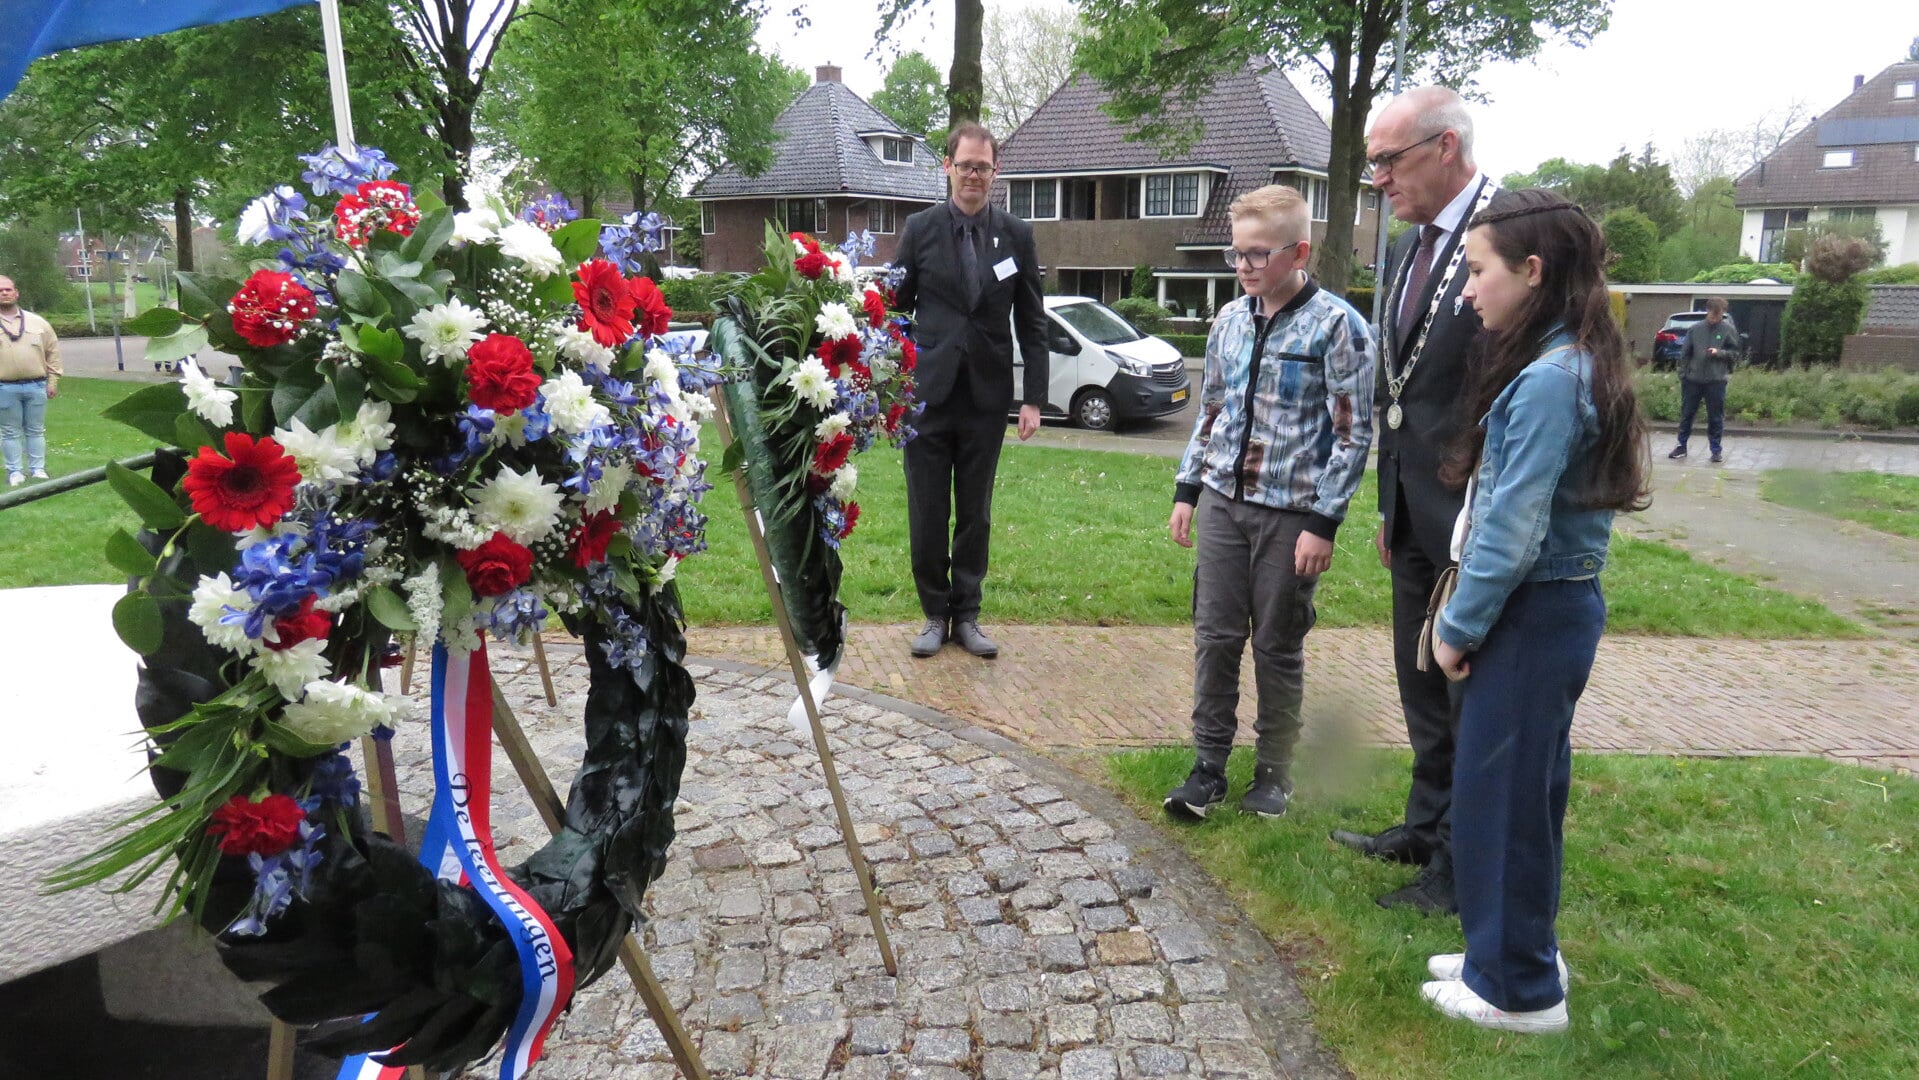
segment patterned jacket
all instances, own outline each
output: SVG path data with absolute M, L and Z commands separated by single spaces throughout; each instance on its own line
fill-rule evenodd
M 1306 531 L 1332 539 L 1364 472 L 1372 435 L 1372 401 L 1379 352 L 1366 320 L 1344 300 L 1324 291 L 1310 281 L 1273 317 L 1260 341 L 1251 300 L 1243 295 L 1221 309 L 1207 343 L 1200 405 L 1194 431 L 1176 476 L 1175 502 L 1196 503 L 1201 484 L 1228 498 L 1310 514 Z

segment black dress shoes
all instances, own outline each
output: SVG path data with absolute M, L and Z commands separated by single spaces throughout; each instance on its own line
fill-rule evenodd
M 947 621 L 943 619 L 928 619 L 921 633 L 914 638 L 911 647 L 912 655 L 919 658 L 927 658 L 937 654 L 947 639 Z
M 1425 914 L 1457 914 L 1458 910 L 1453 873 L 1449 865 L 1441 865 L 1445 860 L 1436 860 L 1425 868 L 1411 884 L 1377 898 L 1376 903 L 1383 908 L 1409 908 Z
M 1331 839 L 1368 857 L 1383 861 L 1424 866 L 1431 860 L 1432 847 L 1418 837 L 1402 823 L 1391 827 L 1374 836 L 1342 830 L 1332 830 Z
M 952 638 L 966 651 L 974 656 L 986 659 L 996 658 L 1000 649 L 995 642 L 982 632 L 975 621 L 954 621 L 952 629 Z

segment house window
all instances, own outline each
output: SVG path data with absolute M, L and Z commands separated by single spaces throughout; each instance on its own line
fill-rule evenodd
M 1070 220 L 1093 220 L 1095 216 L 1097 181 L 1088 179 L 1062 181 L 1061 202 L 1061 217 Z
M 893 234 L 896 229 L 896 204 L 891 201 L 879 200 L 870 203 L 868 209 L 868 230 L 876 234 Z
M 1197 173 L 1177 174 L 1173 177 L 1172 194 L 1172 213 L 1176 216 L 1193 216 L 1199 213 L 1199 177 Z
M 1913 99 L 1915 95 L 1915 89 L 1917 84 L 1913 81 L 1903 81 L 1894 84 L 1894 99 Z
M 1768 209 L 1763 213 L 1759 262 L 1777 262 L 1789 232 L 1805 230 L 1809 216 L 1809 208 Z
M 907 138 L 880 137 L 882 159 L 888 162 L 910 164 L 913 159 L 913 150 L 912 141 Z
M 1828 210 L 1828 220 L 1835 223 L 1860 221 L 1867 222 L 1876 220 L 1876 210 L 1872 207 L 1835 207 Z
M 1169 216 L 1171 208 L 1172 175 L 1151 175 L 1145 178 L 1145 194 L 1144 215 L 1149 217 L 1160 216 Z
M 789 232 L 797 231 L 819 235 L 828 231 L 828 207 L 826 199 L 788 199 L 781 204 L 783 229 Z
M 701 230 L 703 235 L 713 235 L 716 231 L 716 221 L 715 208 L 712 203 L 701 203 Z
M 1028 220 L 1054 220 L 1058 218 L 1058 180 L 1017 180 L 1009 182 L 1009 209 L 1015 216 Z
M 1854 166 L 1854 151 L 1851 149 L 1826 151 L 1823 158 L 1823 168 L 1844 168 Z

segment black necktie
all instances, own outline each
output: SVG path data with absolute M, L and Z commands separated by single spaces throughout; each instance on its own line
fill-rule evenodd
M 1397 323 L 1398 346 L 1403 349 L 1419 318 L 1418 303 L 1430 276 L 1437 242 L 1444 231 L 1435 224 L 1429 224 L 1422 227 L 1412 266 L 1401 299 Z
M 977 245 L 977 225 L 969 221 L 962 224 L 961 248 L 960 255 L 963 275 L 965 280 L 969 307 L 976 303 L 980 292 L 979 255 Z

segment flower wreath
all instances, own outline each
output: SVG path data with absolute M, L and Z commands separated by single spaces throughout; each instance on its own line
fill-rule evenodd
M 110 537 L 107 556 L 135 582 L 113 613 L 121 638 L 144 657 L 137 700 L 161 802 L 55 880 L 67 888 L 120 878 L 123 891 L 170 866 L 162 904 L 216 933 L 225 963 L 243 978 L 273 982 L 262 1003 L 288 1024 L 348 1021 L 310 1044 L 329 1053 L 387 1052 L 385 1063 L 451 1070 L 520 1035 L 528 962 L 497 904 L 461 879 L 504 877 L 494 892 L 543 911 L 582 986 L 609 968 L 670 846 L 693 682 L 684 669 L 683 621 L 673 580 L 678 561 L 704 549 L 699 425 L 720 372 L 666 338 L 670 312 L 652 281 L 628 273 L 658 235 L 567 218 L 548 203 L 513 221 L 497 202 L 457 214 L 397 182 L 379 152 L 326 150 L 305 159 L 312 194 L 336 196 L 330 213 L 313 212 L 297 189 L 279 186 L 246 209 L 240 239 L 279 247 L 276 260 L 240 282 L 181 275 L 182 311 L 150 313 L 135 331 L 156 335 L 153 355 L 189 357 L 208 342 L 243 359 L 238 389 L 217 385 L 186 359 L 182 380 L 137 392 L 107 413 L 179 448 L 162 453 L 150 479 L 116 466 L 109 479 L 146 527 Z M 436 738 L 442 661 L 485 692 L 484 636 L 519 640 L 538 632 L 552 610 L 585 639 L 590 673 L 584 758 L 567 803 L 564 829 L 520 867 L 437 871 L 368 826 L 346 744 L 362 735 L 389 736 L 402 710 L 378 688 L 395 633 L 435 642 Z
M 858 261 L 875 250 L 871 233 L 853 233 L 837 250 L 804 233 L 781 234 L 769 225 L 765 242 L 766 266 L 722 302 L 724 313 L 714 326 L 715 349 L 747 373 L 722 387 L 736 434 L 724 463 L 728 472 L 744 467 L 750 493 L 763 514 L 766 539 L 795 635 L 819 670 L 835 668 L 843 645 L 845 608 L 837 599 L 842 568 L 839 547 L 859 521 L 855 456 L 883 439 L 899 447 L 912 439 L 923 408 L 914 398 L 917 349 L 907 332 L 908 320 L 889 311 L 897 282 L 888 270 L 861 271 Z

